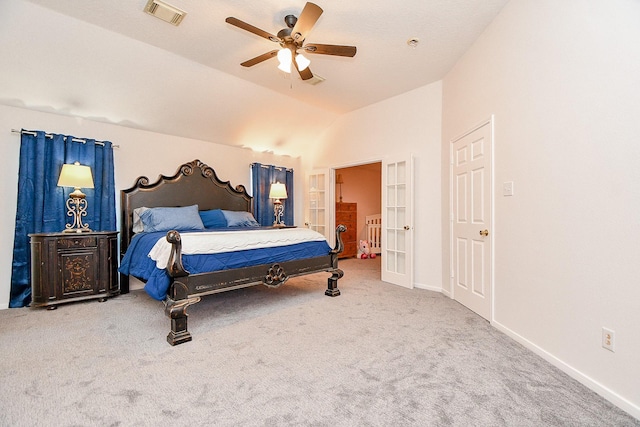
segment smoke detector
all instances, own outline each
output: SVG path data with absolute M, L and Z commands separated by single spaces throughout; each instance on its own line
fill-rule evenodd
M 173 25 L 177 26 L 181 23 L 183 19 L 186 14 L 186 12 L 160 0 L 149 0 L 146 5 L 144 9 L 145 12 L 160 19 Z

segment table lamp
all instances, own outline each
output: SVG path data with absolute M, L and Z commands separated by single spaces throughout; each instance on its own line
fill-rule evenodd
M 269 199 L 274 199 L 274 213 L 275 219 L 273 225 L 275 227 L 282 227 L 286 225 L 282 221 L 282 217 L 284 213 L 284 208 L 282 203 L 280 199 L 287 199 L 287 193 L 285 184 L 276 182 L 271 184 L 269 195 Z
M 78 161 L 73 164 L 64 164 L 61 170 L 57 186 L 66 187 L 73 187 L 75 190 L 69 195 L 69 199 L 67 199 L 66 204 L 68 210 L 67 215 L 73 218 L 73 224 L 66 224 L 66 228 L 62 232 L 74 232 L 78 233 L 83 232 L 90 232 L 89 226 L 83 223 L 82 218 L 87 215 L 87 202 L 85 194 L 81 192 L 81 188 L 94 188 L 93 180 L 90 166 L 81 165 Z

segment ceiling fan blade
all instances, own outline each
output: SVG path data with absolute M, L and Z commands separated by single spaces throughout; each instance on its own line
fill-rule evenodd
M 324 44 L 317 44 L 308 44 L 303 47 L 304 50 L 309 53 L 330 55 L 350 57 L 354 57 L 357 50 L 355 46 L 330 45 Z
M 249 24 L 236 18 L 232 17 L 228 17 L 225 21 L 226 22 L 237 27 L 274 42 L 279 42 L 280 40 L 275 36 L 267 32 Z
M 295 68 L 298 72 L 302 80 L 308 80 L 314 77 L 313 76 L 313 75 L 309 67 L 308 67 L 301 71 L 300 70 L 297 62 L 295 56 L 292 59 L 293 64 Z
M 313 74 L 310 69 L 309 66 L 302 71 L 299 71 L 299 74 L 302 80 L 308 80 L 313 78 Z
M 251 59 L 240 64 L 245 67 L 250 67 L 276 56 L 278 52 L 278 50 L 273 50 L 271 51 L 263 54 Z
M 296 22 L 296 23 L 291 32 L 291 36 L 298 46 L 301 45 L 323 12 L 323 9 L 311 2 L 307 2 Z

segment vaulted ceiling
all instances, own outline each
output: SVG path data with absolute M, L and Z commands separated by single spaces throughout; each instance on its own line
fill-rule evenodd
M 272 34 L 285 27 L 284 16 L 291 14 L 298 16 L 306 2 L 287 0 L 168 0 L 170 4 L 188 12 L 179 26 L 174 26 L 143 12 L 147 0 L 6 0 L 0 7 L 0 55 L 10 63 L 5 71 L 0 70 L 0 103 L 77 116 L 175 135 L 296 155 L 295 142 L 322 131 L 339 115 L 440 80 L 501 10 L 507 0 L 407 0 L 400 2 L 376 0 L 315 0 L 324 11 L 307 37 L 307 42 L 357 46 L 357 54 L 352 58 L 309 54 L 312 72 L 326 80 L 315 85 L 304 82 L 295 74 L 286 74 L 278 70 L 275 57 L 249 68 L 242 67 L 239 63 L 278 47 L 274 43 L 226 23 L 225 18 L 233 16 Z M 410 39 L 420 40 L 417 46 L 407 45 Z

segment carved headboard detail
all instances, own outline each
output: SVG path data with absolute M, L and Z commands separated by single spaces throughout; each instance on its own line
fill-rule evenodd
M 123 256 L 133 236 L 133 210 L 140 207 L 177 207 L 197 204 L 200 210 L 219 209 L 253 212 L 252 198 L 247 192 L 243 185 L 237 185 L 234 189 L 229 182 L 220 180 L 212 168 L 196 159 L 179 167 L 175 175 L 169 177 L 161 175 L 156 182 L 149 184 L 149 179 L 144 176 L 137 178 L 133 187 L 121 191 L 121 257 Z

